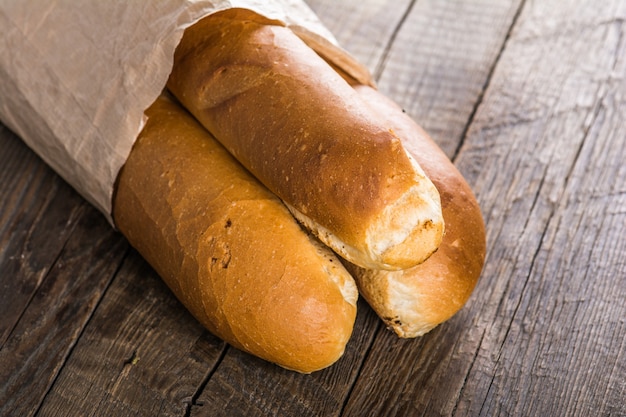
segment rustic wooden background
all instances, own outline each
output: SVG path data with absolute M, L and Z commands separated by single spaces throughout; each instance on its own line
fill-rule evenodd
M 626 416 L 626 37 L 626 1 L 612 0 L 348 0 L 310 0 L 310 4 L 343 45 L 372 70 L 382 90 L 395 99 L 432 134 L 475 189 L 487 224 L 488 256 L 481 281 L 466 307 L 451 320 L 420 339 L 400 340 L 384 328 L 362 301 L 354 334 L 344 357 L 334 367 L 308 376 L 291 373 L 237 351 L 204 331 L 181 306 L 146 263 L 107 222 L 8 130 L 0 126 L 0 416 L 407 416 Z

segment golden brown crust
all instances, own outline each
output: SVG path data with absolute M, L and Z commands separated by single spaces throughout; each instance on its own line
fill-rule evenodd
M 287 28 L 243 19 L 239 10 L 235 19 L 227 13 L 212 15 L 187 30 L 176 53 L 174 68 L 167 86 L 196 117 L 241 163 L 291 207 L 298 218 L 312 220 L 307 225 L 340 254 L 359 264 L 394 269 L 412 266 L 426 259 L 439 245 L 443 232 L 439 198 L 433 185 L 410 160 L 399 140 L 363 103 L 349 85 L 318 56 Z M 397 207 L 397 212 L 406 211 L 412 231 L 397 229 L 395 238 L 374 235 L 375 224 L 386 222 L 381 213 L 403 197 L 411 192 L 421 199 Z M 408 248 L 386 248 L 380 241 L 402 246 L 406 238 Z M 325 231 L 331 232 L 331 239 L 325 239 Z
M 212 332 L 234 346 L 287 368 L 303 372 L 311 372 L 329 365 L 340 357 L 351 333 L 356 311 L 356 288 L 351 278 L 331 252 L 313 240 L 302 230 L 279 200 L 237 163 L 192 117 L 171 101 L 161 98 L 147 112 L 149 119 L 120 175 L 114 206 L 114 216 L 117 226 L 167 283 L 176 295 L 198 320 Z
M 486 244 L 484 224 L 479 206 L 467 182 L 447 157 L 425 132 L 392 101 L 372 88 L 363 86 L 354 86 L 363 99 L 389 121 L 407 149 L 415 158 L 438 189 L 441 197 L 443 214 L 446 224 L 446 232 L 438 251 L 423 263 L 406 271 L 374 271 L 348 266 L 357 281 L 360 292 L 389 327 L 402 337 L 413 337 L 423 334 L 452 316 L 462 307 L 471 294 L 480 275 L 485 258 Z

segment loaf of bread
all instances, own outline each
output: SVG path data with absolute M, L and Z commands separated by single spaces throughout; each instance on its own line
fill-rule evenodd
M 421 128 L 391 100 L 371 87 L 355 86 L 364 101 L 389 122 L 389 126 L 402 138 L 404 145 L 420 164 L 438 189 L 441 196 L 443 214 L 446 224 L 446 232 L 438 251 L 423 263 L 407 270 L 397 271 L 385 271 L 366 269 L 352 265 L 346 265 L 357 281 L 360 293 L 388 326 L 401 337 L 415 337 L 425 333 L 452 316 L 465 304 L 472 292 L 481 273 L 485 257 L 486 243 L 484 224 L 479 206 L 467 182 L 443 152 Z
M 352 278 L 329 249 L 303 231 L 280 200 L 255 179 L 178 104 L 162 96 L 147 112 L 148 120 L 119 176 L 113 215 L 118 228 L 153 267 L 192 314 L 213 333 L 234 346 L 289 369 L 307 373 L 329 366 L 340 357 L 351 334 L 356 312 L 357 289 Z
M 406 152 L 399 139 L 358 96 L 350 86 L 329 65 L 287 28 L 268 22 L 250 12 L 231 10 L 212 15 L 187 29 L 177 50 L 168 88 L 195 117 L 256 177 L 285 202 L 296 218 L 342 257 L 362 267 L 395 270 L 411 267 L 426 260 L 440 245 L 444 230 L 439 193 L 419 166 Z

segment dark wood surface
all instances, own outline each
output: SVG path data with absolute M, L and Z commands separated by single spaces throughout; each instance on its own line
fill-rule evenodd
M 476 192 L 487 224 L 488 255 L 483 275 L 469 303 L 453 318 L 422 338 L 401 341 L 384 328 L 362 300 L 355 329 L 345 356 L 331 368 L 309 375 L 295 374 L 242 353 L 207 333 L 183 308 L 147 264 L 105 220 L 7 129 L 0 126 L 0 416 L 519 416 L 626 416 L 626 7 L 625 1 L 424 0 L 412 1 L 346 0 L 310 0 L 310 4 L 342 44 L 373 71 L 381 90 L 395 99 L 429 132 L 453 160 Z

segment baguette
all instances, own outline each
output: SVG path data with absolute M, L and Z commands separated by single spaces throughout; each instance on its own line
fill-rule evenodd
M 129 241 L 155 269 L 190 312 L 210 331 L 235 347 L 289 369 L 309 373 L 328 366 L 340 357 L 351 334 L 356 313 L 357 290 L 352 278 L 330 250 L 304 232 L 281 202 L 254 178 L 181 107 L 162 96 L 146 112 L 148 120 L 119 176 L 114 202 L 114 218 L 116 225 Z
M 437 252 L 420 265 L 403 271 L 388 271 L 370 270 L 347 264 L 349 270 L 355 278 L 361 294 L 382 319 L 398 336 L 406 338 L 420 336 L 451 317 L 464 305 L 470 296 L 482 271 L 486 250 L 486 241 L 484 224 L 480 209 L 471 189 L 461 174 L 437 145 L 397 104 L 373 88 L 366 86 L 354 86 L 364 101 L 385 118 L 404 141 L 404 145 L 420 164 L 438 189 L 441 196 L 443 214 L 446 224 L 446 233 Z
M 253 13 L 235 9 L 211 15 L 187 29 L 176 51 L 168 88 L 195 117 L 248 169 L 263 183 L 286 203 L 296 218 L 342 257 L 362 267 L 394 270 L 411 267 L 424 261 L 436 250 L 442 239 L 444 227 L 439 196 L 436 189 L 413 158 L 408 155 L 397 136 L 367 107 L 349 85 L 317 54 L 287 28 L 265 21 Z

